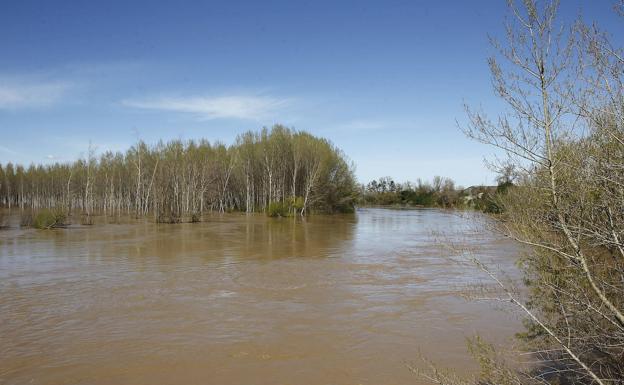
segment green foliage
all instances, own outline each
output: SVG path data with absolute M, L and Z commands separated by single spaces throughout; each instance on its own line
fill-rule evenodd
M 344 214 L 351 214 L 355 212 L 355 207 L 353 203 L 354 199 L 356 198 L 348 198 L 345 202 L 341 203 L 337 203 L 334 207 L 333 211 L 339 213 Z
M 267 210 L 267 215 L 270 217 L 285 217 L 291 215 L 292 213 L 289 205 L 282 202 L 271 202 L 268 207 Z
M 493 214 L 500 214 L 504 213 L 505 209 L 504 203 L 505 199 L 504 199 L 510 190 L 513 189 L 514 185 L 511 181 L 507 180 L 498 184 L 496 188 L 495 192 L 488 191 L 484 196 L 478 203 L 478 209 L 486 213 Z
M 176 223 L 186 218 L 209 211 L 226 211 L 267 212 L 269 202 L 285 202 L 296 212 L 307 214 L 313 212 L 340 212 L 353 210 L 357 190 L 352 166 L 341 151 L 326 139 L 279 125 L 256 132 L 250 131 L 238 136 L 235 143 L 228 145 L 218 142 L 176 140 L 149 145 L 140 141 L 124 153 L 107 152 L 97 157 L 91 150 L 86 158 L 65 164 L 33 165 L 27 168 L 10 164 L 0 167 L 0 207 L 25 207 L 42 208 L 51 202 L 61 202 L 66 210 L 119 215 L 126 214 L 138 216 L 153 214 L 159 222 Z M 294 196 L 296 201 L 288 202 Z
M 289 197 L 285 202 L 277 201 L 271 202 L 268 206 L 267 211 L 267 215 L 271 217 L 283 217 L 292 216 L 301 213 L 301 211 L 304 207 L 304 198 L 299 196 L 295 197 Z
M 299 196 L 295 197 L 291 197 L 289 202 L 292 209 L 298 211 L 296 212 L 300 212 L 303 209 L 304 205 L 304 201 L 303 197 Z
M 361 188 L 360 204 L 367 205 L 393 205 L 423 207 L 463 207 L 462 190 L 455 187 L 455 183 L 449 178 L 435 177 L 432 183 L 422 182 L 420 179 L 415 185 L 409 182 L 405 183 L 397 183 L 389 177 L 383 177 L 378 180 L 374 180 Z
M 492 214 L 499 214 L 503 212 L 503 208 L 500 197 L 504 195 L 514 186 L 510 180 L 503 180 L 497 187 L 489 186 L 474 186 L 464 189 L 455 187 L 455 183 L 449 178 L 435 177 L 432 183 L 423 182 L 419 180 L 417 184 L 407 183 L 395 183 L 389 176 L 373 181 L 362 187 L 358 204 L 365 205 L 398 206 L 431 207 L 458 208 L 470 208 Z
M 473 208 L 479 211 L 490 214 L 502 214 L 503 210 L 498 194 L 492 194 L 487 192 L 482 195 L 471 202 Z
M 431 207 L 435 206 L 437 200 L 435 195 L 433 191 L 422 190 L 418 191 L 410 190 L 402 190 L 401 193 L 401 201 L 407 204 L 426 207 Z
M 497 194 L 503 194 L 507 193 L 508 190 L 514 186 L 513 182 L 509 181 L 505 181 L 503 182 L 498 184 L 496 191 Z
M 34 215 L 32 222 L 32 226 L 38 229 L 48 229 L 62 226 L 65 224 L 66 216 L 61 210 L 55 210 L 43 209 Z

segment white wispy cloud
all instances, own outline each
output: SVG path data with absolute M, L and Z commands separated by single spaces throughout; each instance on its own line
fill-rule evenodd
M 260 120 L 268 118 L 275 114 L 290 103 L 290 99 L 281 99 L 267 96 L 249 95 L 232 95 L 230 96 L 224 96 L 208 97 L 204 96 L 182 97 L 157 97 L 142 99 L 127 99 L 120 102 L 125 106 L 135 108 L 176 112 L 193 114 L 196 118 L 207 120 L 214 119 L 228 119 L 226 118 L 253 120 Z
M 66 94 L 71 85 L 64 82 L 38 82 L 13 80 L 9 80 L 0 78 L 0 109 L 11 109 L 34 108 L 46 107 L 54 104 L 60 101 Z

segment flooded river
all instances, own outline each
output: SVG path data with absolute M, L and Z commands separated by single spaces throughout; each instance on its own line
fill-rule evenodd
M 463 374 L 476 370 L 466 349 L 465 338 L 479 331 L 496 344 L 507 341 L 519 327 L 519 322 L 509 314 L 494 309 L 491 305 L 471 303 L 457 296 L 463 285 L 483 279 L 475 269 L 451 263 L 435 239 L 448 237 L 461 243 L 480 246 L 480 255 L 504 269 L 511 269 L 518 251 L 509 243 L 486 232 L 482 225 L 486 218 L 476 213 L 462 217 L 452 212 L 433 210 L 409 210 L 361 209 L 354 215 L 277 219 L 239 214 L 215 215 L 198 224 L 160 225 L 147 222 L 99 225 L 45 231 L 14 228 L 0 231 L 0 384 L 297 384 L 423 384 L 404 364 L 417 359 L 419 352 L 442 365 L 455 367 Z

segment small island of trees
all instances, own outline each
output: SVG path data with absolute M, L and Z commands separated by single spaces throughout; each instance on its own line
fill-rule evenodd
M 97 157 L 91 147 L 86 156 L 72 163 L 22 166 L 9 163 L 0 167 L 0 206 L 8 208 L 16 207 L 33 212 L 40 210 L 52 210 L 62 217 L 77 210 L 88 219 L 92 214 L 154 216 L 158 222 L 199 221 L 202 214 L 208 211 L 220 211 L 265 212 L 272 216 L 305 215 L 311 212 L 335 213 L 353 211 L 357 189 L 352 166 L 341 150 L 325 139 L 275 124 L 270 130 L 265 128 L 258 132 L 249 131 L 238 136 L 234 144 L 229 146 L 219 142 L 176 140 L 149 145 L 141 140 L 124 153 L 108 151 Z

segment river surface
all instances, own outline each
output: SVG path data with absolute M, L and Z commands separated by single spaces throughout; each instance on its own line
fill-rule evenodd
M 0 231 L 0 384 L 294 384 L 418 384 L 424 382 L 407 369 L 406 362 L 417 362 L 419 354 L 462 373 L 473 373 L 477 368 L 467 352 L 465 338 L 480 332 L 493 343 L 506 343 L 520 327 L 517 319 L 487 304 L 466 301 L 458 295 L 464 286 L 485 279 L 476 269 L 449 261 L 450 252 L 440 247 L 440 239 L 479 248 L 480 257 L 510 272 L 519 251 L 511 244 L 485 230 L 486 217 L 476 213 L 460 215 L 449 211 L 361 209 L 355 215 L 273 219 L 258 215 L 233 214 L 208 216 L 203 223 L 170 225 L 141 222 L 41 230 L 12 228 Z

